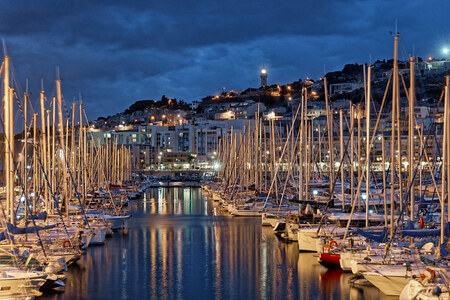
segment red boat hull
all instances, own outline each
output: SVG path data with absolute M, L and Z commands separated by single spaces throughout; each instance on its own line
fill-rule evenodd
M 340 254 L 328 253 L 322 253 L 320 254 L 319 255 L 319 262 L 325 265 L 340 267 Z

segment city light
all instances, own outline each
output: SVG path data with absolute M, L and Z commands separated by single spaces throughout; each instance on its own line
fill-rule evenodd
M 271 113 L 267 114 L 267 118 L 270 119 L 276 118 L 275 117 L 275 113 L 273 112 L 269 112 Z
M 442 51 L 445 55 L 449 54 L 450 50 L 449 48 L 445 47 L 444 47 Z

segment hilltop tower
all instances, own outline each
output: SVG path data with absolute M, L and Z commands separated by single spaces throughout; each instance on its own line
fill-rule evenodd
M 267 70 L 266 68 L 262 68 L 260 72 L 261 83 L 261 87 L 266 87 L 267 85 Z

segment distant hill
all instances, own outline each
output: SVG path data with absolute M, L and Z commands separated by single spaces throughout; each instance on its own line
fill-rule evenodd
M 124 112 L 124 114 L 130 114 L 137 111 L 142 111 L 148 109 L 171 109 L 175 110 L 179 109 L 184 110 L 189 110 L 189 105 L 182 100 L 178 101 L 177 99 L 170 99 L 163 95 L 161 100 L 157 101 L 153 100 L 138 100 L 127 109 Z

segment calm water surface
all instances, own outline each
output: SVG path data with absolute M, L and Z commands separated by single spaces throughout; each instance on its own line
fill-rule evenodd
M 260 218 L 237 218 L 222 214 L 215 203 L 205 198 L 200 188 L 165 188 L 148 190 L 143 200 L 132 202 L 129 209 L 133 216 L 129 221 L 129 232 L 125 235 L 117 233 L 102 246 L 88 248 L 88 253 L 67 271 L 67 285 L 64 293 L 44 295 L 38 299 L 356 299 L 390 299 L 373 288 L 357 289 L 348 286 L 348 279 L 352 276 L 339 270 L 329 270 L 317 263 L 317 255 L 309 253 L 299 253 L 297 243 L 288 244 L 279 241 L 270 228 L 262 227 Z

